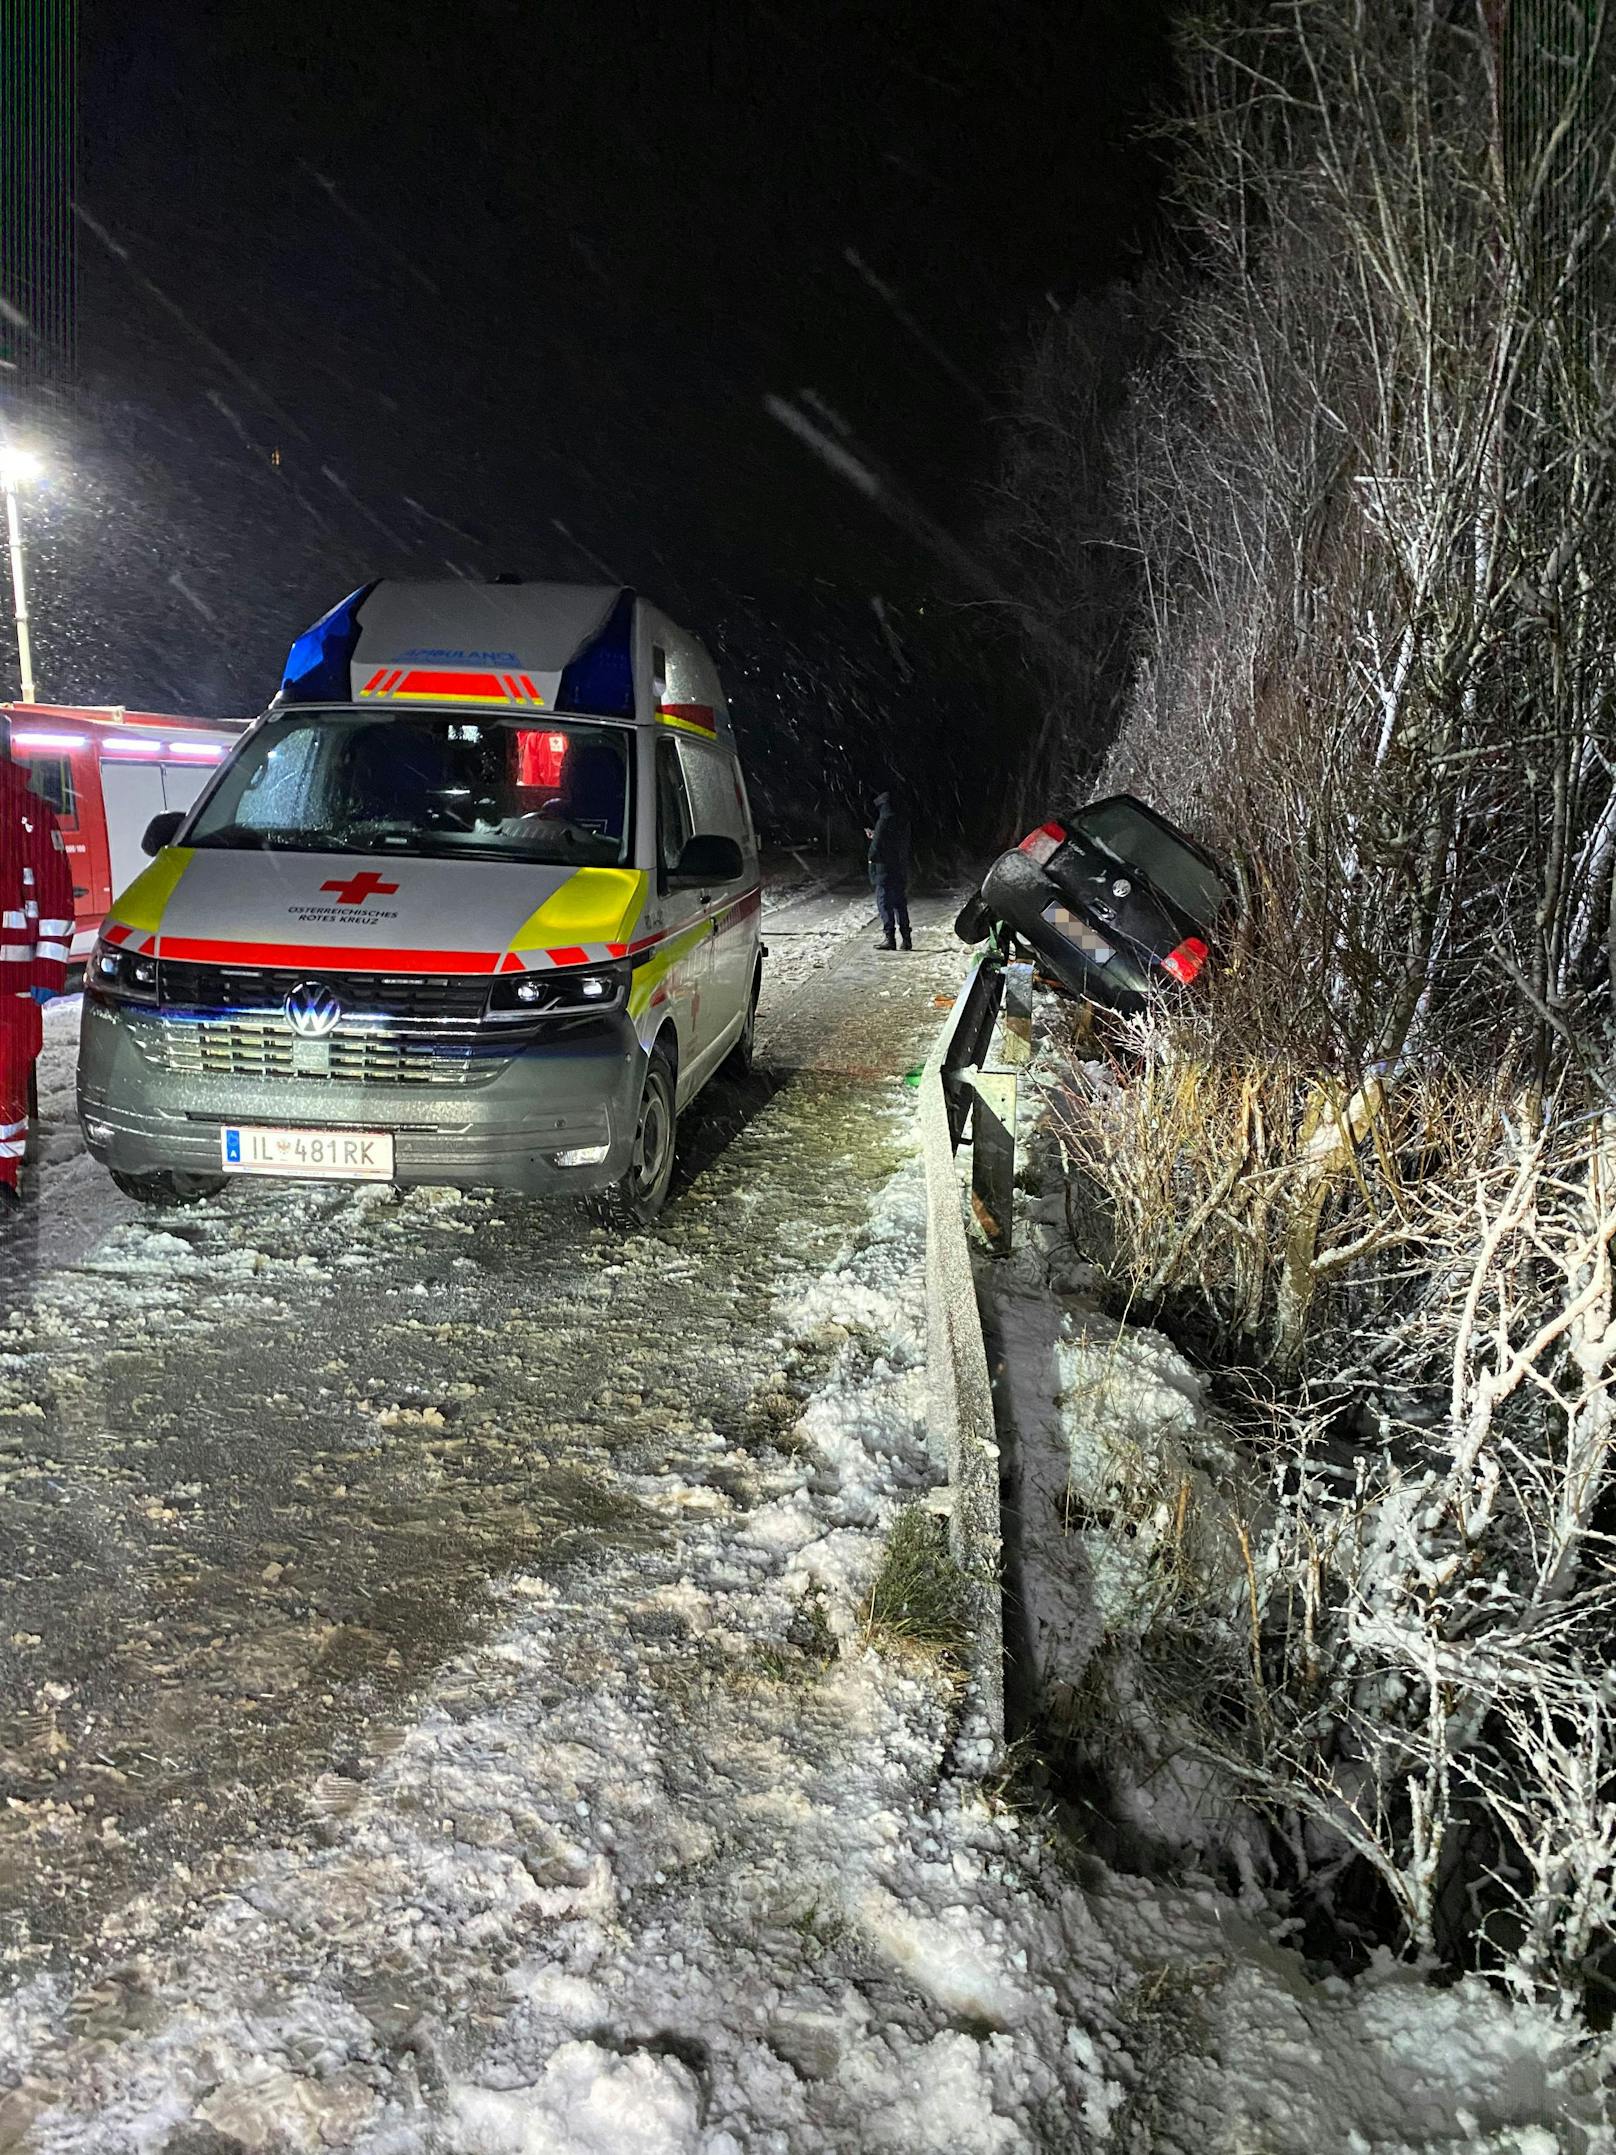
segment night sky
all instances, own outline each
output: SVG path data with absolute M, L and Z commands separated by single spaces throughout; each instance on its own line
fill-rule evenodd
M 764 408 L 771 393 L 837 431 L 975 555 L 1014 361 L 1039 311 L 1130 269 L 1150 228 L 1153 170 L 1134 132 L 1161 79 L 1160 13 L 1134 0 L 1065 5 L 563 6 L 540 0 L 365 7 L 84 0 L 80 159 L 77 382 L 33 381 L 14 423 L 49 450 L 59 476 L 32 514 L 41 695 L 245 714 L 268 699 L 289 637 L 353 585 L 381 572 L 607 576 L 637 585 L 717 649 L 767 815 L 786 828 L 895 775 L 937 824 L 988 796 L 1030 695 L 1003 613 L 788 434 Z

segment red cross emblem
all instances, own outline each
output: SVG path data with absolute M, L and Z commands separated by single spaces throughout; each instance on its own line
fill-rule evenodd
M 371 871 L 365 871 L 347 880 L 333 880 L 322 883 L 321 892 L 334 892 L 340 905 L 361 905 L 372 895 L 393 895 L 399 888 L 398 884 L 384 881 Z

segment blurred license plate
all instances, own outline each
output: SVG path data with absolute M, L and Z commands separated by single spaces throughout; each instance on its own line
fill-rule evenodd
M 1056 931 L 1101 964 L 1108 963 L 1114 954 L 1113 946 L 1108 943 L 1065 905 L 1052 904 L 1045 907 L 1042 916 Z
M 338 1131 L 275 1127 L 227 1126 L 221 1130 L 221 1161 L 224 1172 L 313 1178 L 391 1180 L 394 1172 L 394 1139 L 390 1132 Z

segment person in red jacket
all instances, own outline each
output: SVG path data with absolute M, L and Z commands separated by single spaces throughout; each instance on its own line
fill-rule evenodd
M 0 1209 L 16 1203 L 18 1178 L 27 1139 L 30 1076 L 43 1041 L 42 1004 L 64 988 L 73 926 L 73 887 L 62 839 L 49 807 L 29 789 L 24 771 L 0 753 Z

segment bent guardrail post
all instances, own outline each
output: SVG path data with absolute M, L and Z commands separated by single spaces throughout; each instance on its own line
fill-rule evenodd
M 955 1150 L 963 1140 L 971 1121 L 974 1093 L 968 1073 L 985 1061 L 1002 998 L 1003 969 L 996 957 L 987 952 L 975 960 L 934 1052 L 946 1098 L 951 1146 Z
M 1013 1242 L 1017 1109 L 1017 1071 L 1032 1061 L 1033 965 L 1016 961 L 1002 966 L 1002 1018 L 995 1065 L 973 1072 L 971 1082 L 975 1097 L 971 1115 L 972 1172 L 971 1179 L 973 1213 L 993 1256 L 1009 1255 Z M 984 1041 L 982 1059 L 986 1059 L 988 1042 Z
M 1031 1060 L 1032 967 L 1024 964 L 1005 965 L 990 952 L 976 960 L 940 1044 L 940 1069 L 947 1103 L 950 1140 L 956 1150 L 969 1134 L 971 1145 L 971 1189 L 973 1214 L 993 1255 L 1007 1255 L 1012 1245 L 1017 1091 L 1012 1066 Z M 1001 1007 L 1005 1020 L 998 1067 L 985 1069 Z
M 1008 1254 L 1012 1246 L 1013 1226 L 1017 1104 L 1017 1078 L 1009 1071 L 978 1070 L 971 1074 L 973 1101 L 970 1123 L 971 1151 L 971 1198 L 973 1214 L 994 1257 Z
M 1033 966 L 1031 962 L 1019 961 L 1004 965 L 1004 1008 L 1000 1052 L 1002 1063 L 1007 1067 L 1023 1067 L 1032 1061 L 1033 999 Z

